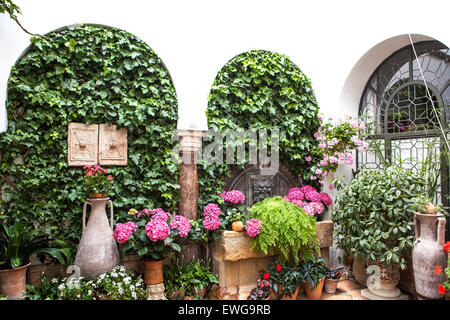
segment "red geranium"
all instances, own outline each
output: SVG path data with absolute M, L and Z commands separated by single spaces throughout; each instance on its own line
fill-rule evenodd
M 444 287 L 440 284 L 438 286 L 438 290 L 439 294 L 440 294 L 444 295 L 446 292 L 446 288 Z
M 269 279 L 270 275 L 269 273 L 264 273 L 263 277 L 264 277 L 265 280 Z
M 447 241 L 444 245 L 444 249 L 447 253 L 450 252 L 450 241 Z
M 282 269 L 281 265 L 279 264 L 277 264 L 276 269 L 279 273 Z
M 442 270 L 442 266 L 437 266 L 434 271 L 435 274 L 437 275 L 441 274 Z

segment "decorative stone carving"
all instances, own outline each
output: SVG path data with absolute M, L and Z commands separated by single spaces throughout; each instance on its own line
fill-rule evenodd
M 151 285 L 147 285 L 147 291 L 148 293 L 147 300 L 167 300 L 167 298 L 165 294 L 165 288 L 164 283 L 160 283 L 160 284 Z
M 106 165 L 127 166 L 127 130 L 123 128 L 119 130 L 116 129 L 116 125 L 112 125 L 108 126 L 104 124 L 100 124 L 99 129 L 99 149 L 98 160 L 100 165 Z
M 245 194 L 246 198 L 246 207 L 250 207 L 253 203 L 264 200 L 265 198 L 279 195 L 283 196 L 288 194 L 289 189 L 297 185 L 301 185 L 301 181 L 299 179 L 295 179 L 286 167 L 282 166 L 277 170 L 270 168 L 263 168 L 267 171 L 271 172 L 271 174 L 261 174 L 261 168 L 256 165 L 250 165 L 244 170 L 236 170 L 231 176 L 226 185 L 225 190 L 239 190 Z
M 88 125 L 81 123 L 69 123 L 68 128 L 68 166 L 83 166 L 87 164 L 93 165 L 98 163 L 98 125 Z

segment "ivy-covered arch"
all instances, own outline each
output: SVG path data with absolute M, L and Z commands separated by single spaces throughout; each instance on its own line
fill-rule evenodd
M 172 211 L 176 211 L 178 196 L 178 165 L 171 160 L 171 150 L 176 142 L 170 138 L 176 129 L 177 113 L 177 97 L 170 75 L 161 60 L 147 44 L 128 32 L 107 26 L 83 24 L 62 28 L 45 35 L 46 39 L 39 37 L 31 38 L 32 43 L 12 68 L 8 84 L 7 112 L 8 116 L 8 131 L 0 135 L 1 168 L 0 173 L 0 185 L 4 186 L 3 195 L 8 201 L 1 201 L 1 209 L 6 217 L 31 223 L 58 225 L 56 235 L 76 242 L 80 235 L 82 205 L 86 196 L 83 189 L 82 172 L 79 167 L 67 167 L 67 129 L 70 122 L 115 124 L 128 130 L 128 165 L 124 167 L 109 168 L 115 179 L 114 188 L 111 197 L 114 202 L 116 217 L 127 214 L 130 207 L 163 207 Z
M 313 136 L 319 127 L 318 114 L 319 108 L 312 88 L 310 79 L 285 55 L 263 50 L 253 50 L 236 56 L 232 59 L 218 72 L 210 92 L 206 114 L 208 118 L 208 128 L 224 132 L 228 129 L 239 131 L 250 129 L 267 129 L 278 128 L 280 133 L 279 141 L 280 153 L 280 162 L 288 166 L 294 175 L 299 176 L 305 181 L 312 175 L 311 166 L 305 159 L 313 145 L 317 143 Z M 199 166 L 199 207 L 200 211 L 208 202 L 216 200 L 217 194 L 222 192 L 234 166 L 242 169 L 245 165 L 208 164 L 203 161 Z M 248 151 L 246 161 L 248 162 Z

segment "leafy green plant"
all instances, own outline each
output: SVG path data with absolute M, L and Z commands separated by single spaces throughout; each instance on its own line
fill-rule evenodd
M 179 259 L 171 259 L 169 264 L 164 266 L 164 281 L 169 298 L 178 291 L 184 291 L 185 295 L 194 297 L 195 298 L 202 298 L 198 296 L 199 289 L 208 288 L 213 284 L 219 282 L 217 277 L 203 261 L 204 260 L 192 260 L 185 264 L 180 264 Z
M 95 194 L 106 194 L 106 195 L 110 192 L 112 184 L 113 176 L 108 174 L 108 170 L 101 167 L 97 165 L 94 166 L 88 165 L 82 168 L 85 169 L 84 183 L 86 187 L 88 195 Z
M 409 256 L 413 247 L 413 207 L 414 199 L 424 191 L 425 183 L 420 177 L 411 170 L 403 169 L 399 167 L 388 167 L 383 170 L 374 170 L 362 169 L 350 183 L 337 182 L 336 187 L 340 191 L 335 201 L 336 206 L 331 218 L 335 224 L 335 239 L 339 247 L 350 253 L 355 257 L 360 256 L 368 260 L 377 261 L 387 266 L 391 265 L 406 269 L 405 257 Z
M 303 281 L 303 275 L 300 268 L 299 264 L 285 263 L 280 263 L 279 261 L 275 261 L 275 264 L 269 264 L 267 270 L 261 272 L 261 278 L 265 279 L 269 282 L 270 286 L 275 292 L 279 294 L 279 299 L 283 296 L 288 296 L 292 297 L 298 288 L 299 284 Z M 262 282 L 265 280 L 261 280 Z
M 271 198 L 267 198 L 262 201 L 255 204 L 249 209 L 249 218 L 259 219 L 261 224 L 261 232 L 258 237 L 250 239 L 251 250 L 262 251 L 266 254 L 270 251 L 272 253 L 278 251 L 282 262 L 290 260 L 292 256 L 297 263 L 300 260 L 309 260 L 313 258 L 315 252 L 319 254 L 319 243 L 316 236 L 315 219 L 306 214 L 304 210 L 298 206 L 288 201 L 284 201 L 278 196 Z
M 334 266 L 336 265 L 333 265 L 327 269 L 325 273 L 325 277 L 328 279 L 340 279 L 341 275 L 340 271 Z
M 43 229 L 27 227 L 20 222 L 17 222 L 11 226 L 4 224 L 0 231 L 0 269 L 14 269 L 26 265 L 29 261 L 31 255 L 36 254 L 40 255 L 47 254 L 58 260 L 61 264 L 65 264 L 70 255 L 68 248 L 63 249 L 47 247 L 52 244 L 47 233 L 44 233 L 52 228 Z
M 307 182 L 312 175 L 311 166 L 305 159 L 311 148 L 318 144 L 313 136 L 319 127 L 318 112 L 319 108 L 312 87 L 310 79 L 285 55 L 263 50 L 253 50 L 238 55 L 232 59 L 218 72 L 209 95 L 206 114 L 208 118 L 208 127 L 225 135 L 227 129 L 242 133 L 248 129 L 279 129 L 279 148 L 280 162 L 290 167 L 294 175 L 300 176 Z M 199 166 L 199 208 L 204 208 L 208 203 L 217 202 L 218 196 L 223 190 L 234 166 L 226 164 L 209 164 L 201 160 Z M 228 145 L 234 148 L 241 146 L 249 142 L 249 138 L 245 137 L 231 142 L 224 141 L 224 151 Z M 269 133 L 267 137 L 269 147 L 271 144 Z M 235 167 L 244 168 L 243 163 Z M 260 146 L 255 146 L 257 151 Z
M 69 122 L 78 122 L 88 124 L 115 124 L 119 128 L 126 128 L 128 141 L 128 165 L 117 170 L 108 168 L 115 180 L 110 195 L 114 202 L 117 220 L 123 219 L 132 206 L 156 208 L 160 206 L 176 212 L 179 195 L 178 166 L 172 159 L 172 150 L 176 143 L 171 138 L 176 129 L 177 113 L 177 101 L 175 89 L 170 76 L 162 61 L 148 45 L 128 32 L 109 27 L 92 25 L 75 25 L 46 34 L 47 39 L 31 38 L 31 44 L 11 70 L 7 95 L 8 130 L 0 135 L 0 185 L 4 186 L 5 202 L 0 201 L 0 211 L 4 211 L 15 220 L 20 220 L 30 226 L 34 223 L 57 226 L 52 231 L 57 238 L 63 238 L 76 243 L 81 235 L 81 210 L 86 197 L 80 168 L 67 166 L 67 130 Z
M 34 286 L 36 285 L 31 285 L 27 284 L 26 287 L 25 300 L 57 300 L 59 294 L 58 287 L 61 282 L 60 276 L 52 279 L 46 277 L 43 272 L 41 275 L 41 281 L 40 285 Z
M 320 282 L 323 277 L 324 279 L 327 269 L 326 259 L 319 257 L 307 261 L 300 265 L 300 271 L 304 282 L 308 283 L 312 291 L 316 286 Z

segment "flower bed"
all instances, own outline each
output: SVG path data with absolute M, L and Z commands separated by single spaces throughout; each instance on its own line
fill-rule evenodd
M 212 261 L 213 265 L 213 272 L 218 275 L 219 283 L 219 288 L 216 293 L 217 298 L 223 300 L 245 300 L 259 277 L 259 271 L 266 268 L 268 264 L 275 262 L 276 255 L 265 255 L 251 250 L 249 237 L 244 232 L 222 231 L 222 237 L 214 242 L 213 247 Z M 321 254 L 327 261 L 329 257 L 329 247 L 333 245 L 332 232 L 333 234 L 333 223 L 329 221 L 316 222 L 317 237 L 319 241 Z

